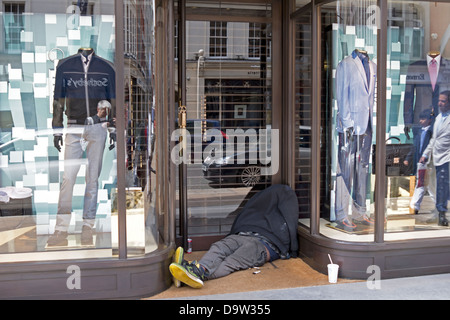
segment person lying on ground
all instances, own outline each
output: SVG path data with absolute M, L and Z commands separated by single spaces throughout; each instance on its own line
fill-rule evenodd
M 182 247 L 177 248 L 172 262 L 169 269 L 174 279 L 175 285 L 179 286 L 183 283 L 194 288 L 202 288 L 205 281 L 226 276 L 236 271 L 264 265 L 266 262 L 293 257 L 297 257 L 298 244 L 297 239 L 298 205 L 296 194 L 288 185 L 274 185 L 256 194 L 250 199 L 236 218 L 228 235 L 224 238 L 214 243 L 203 257 L 198 261 L 187 262 L 184 258 L 184 251 Z

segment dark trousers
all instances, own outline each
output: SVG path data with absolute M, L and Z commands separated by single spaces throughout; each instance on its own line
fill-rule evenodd
M 336 182 L 336 205 L 335 209 L 336 215 L 336 220 L 341 221 L 348 217 L 351 213 L 353 218 L 358 218 L 366 215 L 366 201 L 367 181 L 369 173 L 368 169 L 372 143 L 372 132 L 369 125 L 367 132 L 362 135 L 354 135 L 352 140 L 346 139 L 345 133 L 339 133 L 338 158 L 338 164 Z M 349 201 L 353 203 L 349 211 Z M 348 212 L 351 210 L 355 210 L 355 212 Z
M 447 201 L 449 198 L 449 164 L 448 162 L 436 167 L 435 165 L 436 169 L 436 209 L 440 212 L 447 212 Z
M 235 271 L 261 266 L 266 262 L 267 255 L 265 246 L 262 243 L 258 238 L 252 236 L 234 235 L 230 235 L 216 242 L 211 246 L 209 250 L 202 258 L 199 262 L 201 265 L 207 269 L 207 279 L 213 279 L 225 276 Z

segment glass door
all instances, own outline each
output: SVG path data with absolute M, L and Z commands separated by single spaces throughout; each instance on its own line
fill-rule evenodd
M 226 235 L 229 231 L 236 215 L 245 203 L 251 196 L 271 183 L 275 160 L 271 158 L 272 116 L 272 8 L 271 1 L 253 2 L 249 3 L 232 1 L 187 1 L 185 30 L 186 44 L 185 58 L 186 82 L 185 98 L 186 110 L 186 151 L 183 161 L 186 165 L 187 211 L 187 224 L 188 236 L 193 239 L 193 247 L 197 248 L 209 245 L 206 237 Z M 178 214 L 177 219 L 177 231 L 179 224 Z M 184 65 L 178 60 L 178 66 Z

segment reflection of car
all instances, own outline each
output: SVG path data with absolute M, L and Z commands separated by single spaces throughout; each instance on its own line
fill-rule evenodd
M 257 149 L 253 151 L 248 151 L 237 152 L 230 156 L 225 156 L 218 159 L 214 159 L 208 156 L 204 159 L 202 167 L 203 172 L 206 179 L 216 183 L 225 182 L 237 183 L 244 186 L 251 187 L 263 180 L 261 173 L 261 168 L 265 166 L 271 166 L 269 162 L 267 165 L 262 164 L 259 160 L 259 152 Z
M 259 149 L 253 152 L 243 151 L 239 153 L 235 153 L 231 156 L 224 156 L 219 159 L 214 159 L 207 157 L 204 159 L 202 168 L 204 176 L 207 180 L 217 183 L 226 181 L 246 186 L 253 186 L 262 181 L 265 177 L 261 175 L 261 168 L 271 166 L 272 162 L 266 163 L 262 163 L 259 158 Z M 300 126 L 297 138 L 299 148 L 299 152 L 296 158 L 300 176 L 300 180 L 309 181 L 311 152 L 310 138 L 311 136 L 311 130 L 309 126 Z M 270 152 L 270 146 L 268 146 L 268 152 Z M 222 185 L 223 188 L 228 185 Z

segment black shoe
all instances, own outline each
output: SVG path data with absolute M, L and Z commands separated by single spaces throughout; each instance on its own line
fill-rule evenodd
M 52 247 L 62 246 L 66 246 L 68 245 L 68 241 L 67 239 L 68 233 L 64 231 L 62 231 L 56 230 L 53 235 L 51 235 L 47 241 L 47 246 Z
M 82 227 L 81 241 L 81 245 L 93 245 L 93 231 L 91 227 L 84 225 Z
M 438 225 L 441 226 L 448 226 L 448 220 L 446 218 L 446 212 L 439 212 L 439 216 Z
M 414 209 L 414 213 L 415 215 L 419 214 L 419 210 L 418 209 Z

